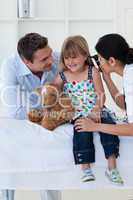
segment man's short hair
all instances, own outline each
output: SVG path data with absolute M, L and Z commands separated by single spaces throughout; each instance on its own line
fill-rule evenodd
M 48 43 L 48 39 L 46 37 L 39 35 L 41 34 L 35 33 L 29 33 L 27 34 L 18 41 L 17 50 L 21 58 L 24 58 L 31 61 L 31 62 L 33 61 L 34 53 L 39 49 L 41 49 L 47 47 Z

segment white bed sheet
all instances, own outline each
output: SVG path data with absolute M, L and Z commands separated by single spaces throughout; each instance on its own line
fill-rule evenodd
M 40 126 L 26 120 L 4 119 L 0 119 L 0 172 L 25 172 L 46 171 L 66 169 L 74 164 L 72 152 L 72 125 L 65 125 L 57 129 L 53 132 L 47 130 Z M 69 130 L 70 131 L 66 131 L 66 129 Z
M 93 168 L 97 178 L 95 182 L 88 185 L 82 184 L 80 180 L 81 172 L 79 167 L 75 166 L 74 163 L 72 149 L 72 138 L 73 136 L 72 125 L 66 124 L 57 128 L 53 133 L 45 129 L 40 126 L 30 122 L 26 120 L 21 121 L 21 120 L 10 119 L 0 118 L 0 188 L 3 189 L 7 188 L 12 189 L 20 188 L 27 189 L 72 189 L 106 187 L 113 187 L 107 181 L 104 175 L 104 173 L 106 166 L 106 161 L 104 157 L 104 153 L 99 140 L 99 136 L 96 132 L 94 135 L 94 141 L 96 149 L 96 162 Z M 133 147 L 133 137 L 122 137 L 121 140 L 120 153 L 120 157 L 118 160 L 118 166 L 120 170 L 125 181 L 125 187 L 133 187 L 133 161 L 132 157 Z

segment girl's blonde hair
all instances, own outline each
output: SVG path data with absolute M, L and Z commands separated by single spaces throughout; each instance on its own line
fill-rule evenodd
M 89 64 L 90 62 L 90 54 L 88 44 L 86 40 L 83 36 L 79 35 L 74 35 L 76 36 L 71 36 L 65 39 L 65 40 L 62 46 L 60 58 L 60 68 L 63 70 L 67 70 L 67 69 L 64 62 L 64 58 L 67 57 L 74 57 L 80 54 L 84 56 L 86 56 L 87 60 L 86 58 L 85 64 Z

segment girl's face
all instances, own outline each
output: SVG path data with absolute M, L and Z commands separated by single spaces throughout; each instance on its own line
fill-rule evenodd
M 87 57 L 80 54 L 77 54 L 72 56 L 66 57 L 64 57 L 64 63 L 67 68 L 72 72 L 76 72 L 82 70 L 85 66 L 85 62 L 87 58 Z

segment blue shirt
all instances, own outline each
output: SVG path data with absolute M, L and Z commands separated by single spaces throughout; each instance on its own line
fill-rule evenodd
M 29 97 L 33 97 L 31 94 L 34 89 L 42 85 L 47 82 L 52 82 L 55 77 L 56 76 L 58 71 L 59 57 L 59 53 L 55 52 L 54 51 L 52 55 L 53 57 L 53 63 L 50 71 L 44 71 L 42 76 L 41 79 L 37 76 L 33 74 L 30 70 L 24 63 L 20 57 L 18 53 L 16 53 L 11 56 L 6 60 L 3 63 L 0 69 L 0 98 L 2 106 L 2 112 L 1 116 L 4 117 L 20 119 L 25 119 L 30 106 L 29 98 L 30 99 L 34 101 L 34 99 Z

